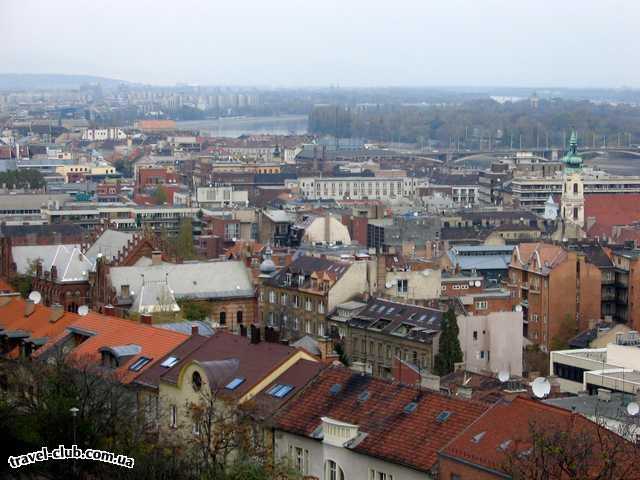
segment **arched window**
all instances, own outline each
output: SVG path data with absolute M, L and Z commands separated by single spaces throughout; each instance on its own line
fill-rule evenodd
M 226 313 L 225 311 L 221 311 L 219 314 L 219 324 L 221 325 L 225 325 L 226 323 Z
M 243 322 L 243 311 L 237 311 L 236 316 L 236 321 L 238 324 L 242 324 Z
M 325 463 L 325 480 L 344 480 L 344 474 L 342 470 L 335 461 L 331 460 L 327 460 Z
M 578 184 L 579 183 L 574 183 L 573 186 L 573 193 L 576 194 L 577 194 L 579 189 Z
M 192 386 L 195 391 L 199 391 L 201 389 L 202 385 L 202 380 L 201 375 L 196 370 L 192 375 Z

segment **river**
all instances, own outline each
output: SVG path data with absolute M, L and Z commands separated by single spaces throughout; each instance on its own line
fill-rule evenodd
M 199 130 L 203 136 L 226 137 L 238 137 L 242 135 L 259 134 L 284 135 L 301 134 L 307 133 L 308 127 L 308 119 L 306 115 L 284 115 L 280 116 L 260 117 L 224 117 L 219 119 L 188 121 L 181 121 L 177 122 L 177 127 L 181 129 L 186 129 Z

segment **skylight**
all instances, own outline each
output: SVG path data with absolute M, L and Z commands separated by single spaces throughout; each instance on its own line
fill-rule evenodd
M 236 377 L 224 387 L 229 390 L 234 390 L 245 381 L 245 379 L 240 377 Z
M 389 307 L 386 313 L 388 315 L 389 315 L 396 309 L 393 307 Z
M 177 357 L 171 356 L 170 356 L 161 363 L 161 366 L 167 368 L 173 367 L 173 366 L 177 364 L 179 360 Z
M 364 390 L 366 391 L 361 392 L 358 397 L 358 401 L 363 402 L 367 400 L 368 400 L 369 396 L 370 396 L 369 391 Z
M 282 398 L 287 395 L 290 391 L 292 391 L 294 387 L 292 385 L 278 384 L 277 384 L 268 391 L 267 393 L 277 398 Z
M 436 418 L 436 421 L 440 423 L 443 423 L 450 417 L 451 413 L 452 412 L 446 411 L 441 411 Z
M 410 402 L 403 409 L 405 413 L 410 414 L 408 413 L 413 413 L 417 408 L 418 404 L 415 402 Z
M 145 357 L 140 357 L 140 358 L 130 365 L 129 370 L 136 372 L 140 371 L 143 367 L 147 365 L 151 360 L 151 358 Z
M 333 384 L 330 390 L 331 395 L 335 395 L 339 393 L 342 387 L 342 385 L 340 384 Z

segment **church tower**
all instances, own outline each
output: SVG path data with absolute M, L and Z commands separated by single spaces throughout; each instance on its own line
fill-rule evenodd
M 565 224 L 576 226 L 583 230 L 585 224 L 584 211 L 584 183 L 582 175 L 582 159 L 577 153 L 577 136 L 574 129 L 571 134 L 570 145 L 570 150 L 562 160 L 564 164 L 563 189 L 561 199 L 560 215 Z

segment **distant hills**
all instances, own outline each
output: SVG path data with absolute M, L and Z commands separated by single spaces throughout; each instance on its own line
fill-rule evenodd
M 104 88 L 112 88 L 122 84 L 132 84 L 129 82 L 110 78 L 87 75 L 44 74 L 43 74 L 0 74 L 0 91 L 5 90 L 26 90 L 49 89 L 75 89 L 87 84 L 95 84 L 99 83 Z

